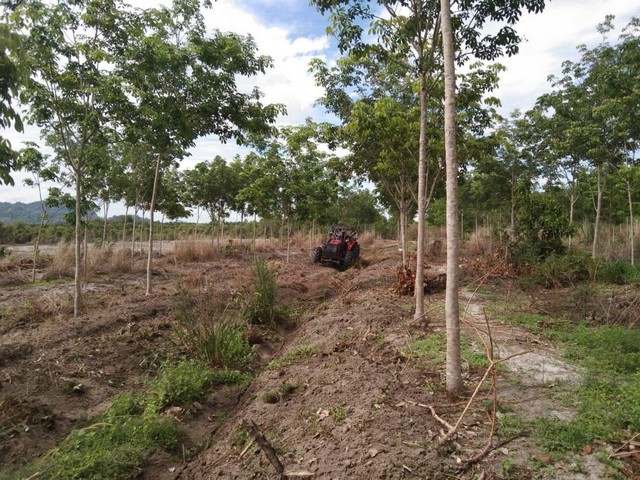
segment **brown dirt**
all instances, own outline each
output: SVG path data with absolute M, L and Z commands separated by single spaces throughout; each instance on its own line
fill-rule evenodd
M 361 266 L 344 272 L 311 264 L 306 251 L 297 248 L 287 264 L 281 251 L 263 252 L 279 276 L 280 300 L 298 314 L 297 328 L 257 346 L 262 362 L 251 385 L 245 392 L 216 391 L 180 419 L 187 426 L 186 457 L 156 454 L 141 479 L 280 478 L 262 451 L 252 446 L 247 451 L 243 425 L 253 420 L 275 449 L 287 471 L 307 472 L 323 479 L 473 478 L 543 478 L 529 469 L 527 460 L 543 455 L 524 437 L 496 450 L 479 463 L 466 468 L 461 460 L 474 456 L 485 446 L 489 424 L 485 403 L 479 402 L 471 408 L 453 442 L 443 449 L 435 447 L 442 427 L 423 405 L 433 405 L 440 416 L 454 424 L 463 405 L 452 405 L 443 393 L 444 367 L 416 356 L 411 347 L 412 337 L 434 331 L 443 331 L 442 294 L 429 295 L 430 326 L 413 321 L 411 298 L 397 295 L 393 289 L 398 262 L 396 246 L 389 243 L 366 249 Z M 57 445 L 70 432 L 106 410 L 115 394 L 138 389 L 163 361 L 184 354 L 174 340 L 172 311 L 179 280 L 186 286 L 229 301 L 250 283 L 250 255 L 238 253 L 209 262 L 174 265 L 169 257 L 157 258 L 154 269 L 155 294 L 144 296 L 143 260 L 139 260 L 130 274 L 94 275 L 86 288 L 86 311 L 81 317 L 71 318 L 71 281 L 34 286 L 24 283 L 2 287 L 0 298 L 0 465 L 15 466 L 35 458 Z M 497 323 L 492 328 L 501 356 L 532 349 L 528 357 L 516 357 L 502 376 L 499 393 L 520 412 L 538 417 L 542 412 L 564 418 L 572 413 L 563 411 L 548 387 L 558 378 L 573 381 L 578 373 L 560 359 L 560 352 L 525 333 Z M 482 297 L 464 289 L 468 334 L 483 326 Z M 545 478 L 598 478 L 569 475 L 570 465 L 557 464 L 549 468 Z M 266 401 L 268 392 L 277 392 L 286 383 L 294 393 L 274 403 Z M 474 370 L 465 376 L 465 390 L 471 393 L 482 373 Z M 519 463 L 506 474 L 500 464 L 508 458 Z M 593 457 L 595 471 L 601 467 Z

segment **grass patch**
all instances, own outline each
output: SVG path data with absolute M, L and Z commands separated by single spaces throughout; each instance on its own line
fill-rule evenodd
M 403 355 L 410 358 L 419 358 L 439 366 L 444 365 L 446 358 L 446 332 L 437 332 L 432 334 L 412 338 L 409 348 L 402 351 Z M 470 338 L 463 334 L 461 337 L 461 357 L 468 363 L 471 370 L 484 370 L 489 367 L 489 362 L 484 351 L 477 351 L 472 348 L 472 342 Z
M 313 356 L 318 353 L 317 348 L 309 344 L 303 344 L 291 352 L 288 353 L 279 359 L 272 360 L 267 366 L 267 370 L 276 370 L 293 365 L 299 360 Z
M 186 405 L 205 396 L 209 386 L 216 384 L 238 385 L 247 381 L 248 375 L 241 372 L 221 370 L 215 371 L 199 362 L 182 361 L 175 365 L 164 365 L 156 379 L 150 382 L 148 391 L 140 395 L 123 394 L 115 397 L 109 410 L 94 423 L 83 428 L 73 430 L 59 446 L 36 462 L 18 472 L 5 472 L 0 478 L 25 478 L 38 472 L 38 479 L 66 479 L 83 478 L 100 480 L 134 478 L 141 473 L 147 459 L 157 448 L 173 452 L 177 450 L 184 433 L 182 427 L 173 419 L 161 413 L 165 408 L 172 405 Z
M 441 365 L 445 363 L 446 340 L 446 334 L 443 332 L 438 332 L 423 336 L 413 337 L 410 344 L 407 349 L 401 352 L 403 355 L 409 358 L 416 358 L 424 359 L 437 365 Z
M 617 260 L 615 261 L 605 261 L 598 265 L 597 266 L 596 279 L 604 283 L 620 285 L 634 285 L 640 283 L 640 267 L 624 260 Z
M 260 257 L 256 257 L 252 267 L 252 271 L 255 288 L 254 292 L 247 295 L 242 306 L 242 315 L 250 324 L 275 326 L 278 322 L 286 320 L 286 316 L 283 311 L 276 306 L 276 299 L 278 292 L 277 280 L 275 275 L 264 260 Z
M 211 301 L 208 297 L 197 297 L 185 289 L 181 289 L 178 294 L 177 305 L 174 311 L 178 323 L 175 329 L 175 333 L 179 341 L 186 349 L 190 355 L 210 365 L 225 368 L 241 368 L 249 362 L 253 354 L 247 339 L 245 327 L 237 321 L 229 317 L 224 308 Z

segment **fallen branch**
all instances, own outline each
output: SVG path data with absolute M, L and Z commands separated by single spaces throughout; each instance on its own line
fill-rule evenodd
M 243 427 L 265 453 L 268 459 L 280 476 L 284 478 L 284 467 L 280 461 L 275 451 L 275 450 L 260 430 L 255 422 L 251 420 L 251 423 L 247 422 L 243 423 Z

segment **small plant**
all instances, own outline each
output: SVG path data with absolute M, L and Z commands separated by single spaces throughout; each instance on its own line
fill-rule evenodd
M 278 320 L 281 320 L 282 314 L 277 307 L 275 302 L 278 290 L 277 281 L 275 276 L 267 264 L 263 259 L 256 257 L 253 266 L 253 273 L 255 285 L 255 291 L 246 297 L 242 310 L 244 318 L 251 324 L 266 325 L 274 326 Z
M 595 270 L 595 263 L 587 253 L 571 253 L 564 255 L 552 255 L 534 266 L 530 275 L 522 280 L 523 286 L 527 287 L 540 286 L 546 288 L 555 288 L 574 285 L 591 280 L 593 278 Z
M 640 280 L 640 268 L 627 261 L 621 260 L 617 260 L 615 261 L 609 261 L 605 262 L 598 268 L 596 278 L 601 282 L 620 285 L 624 285 L 637 284 Z
M 330 409 L 330 412 L 336 422 L 343 422 L 347 417 L 347 413 L 346 409 L 344 405 L 338 405 L 340 406 L 335 406 Z
M 444 364 L 445 358 L 444 354 L 446 346 L 446 334 L 442 332 L 439 332 L 413 338 L 408 348 L 402 352 L 405 356 L 410 357 L 415 356 L 432 362 L 438 365 Z
M 280 402 L 285 400 L 293 394 L 297 388 L 297 386 L 287 383 L 283 383 L 277 390 L 267 391 L 262 394 L 262 400 L 266 403 L 272 404 Z
M 204 396 L 206 389 L 211 383 L 214 376 L 213 370 L 209 367 L 199 362 L 189 361 L 182 361 L 175 365 L 164 364 L 159 375 L 151 384 L 151 395 L 155 400 L 154 404 L 159 408 L 163 408 L 170 405 L 179 405 L 194 401 Z
M 230 370 L 224 369 L 222 370 L 216 370 L 212 373 L 210 381 L 211 385 L 221 385 L 245 387 L 251 382 L 251 374 L 235 370 Z
M 183 288 L 179 293 L 175 313 L 179 321 L 175 329 L 175 333 L 181 343 L 193 356 L 210 365 L 225 368 L 243 367 L 250 360 L 253 354 L 247 339 L 244 326 L 220 312 L 220 306 L 210 303 L 203 297 L 196 297 Z
M 300 359 L 313 356 L 317 353 L 317 349 L 313 346 L 308 344 L 303 344 L 297 348 L 293 351 L 288 353 L 280 359 L 273 360 L 266 366 L 267 370 L 276 370 L 292 365 Z

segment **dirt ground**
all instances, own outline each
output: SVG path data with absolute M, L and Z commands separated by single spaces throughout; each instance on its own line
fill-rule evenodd
M 412 339 L 444 331 L 443 293 L 428 295 L 428 323 L 413 320 L 413 298 L 396 294 L 393 289 L 399 257 L 394 241 L 363 248 L 363 263 L 344 272 L 312 264 L 306 249 L 296 248 L 287 264 L 283 251 L 274 249 L 261 252 L 277 274 L 281 302 L 296 314 L 296 327 L 255 345 L 261 361 L 251 384 L 245 392 L 215 391 L 192 412 L 181 417 L 188 435 L 181 455 L 157 454 L 139 478 L 158 479 L 263 479 L 280 478 L 262 449 L 250 444 L 244 426 L 254 421 L 292 478 L 346 479 L 457 478 L 531 478 L 602 479 L 604 470 L 595 452 L 580 456 L 579 462 L 552 462 L 526 436 L 513 439 L 472 464 L 465 462 L 484 450 L 490 426 L 486 400 L 473 403 L 452 442 L 441 448 L 436 445 L 444 422 L 456 423 L 465 403 L 450 402 L 444 394 L 444 364 L 423 359 L 414 351 Z M 144 258 L 137 260 L 131 273 L 107 274 L 96 268 L 85 288 L 85 314 L 72 318 L 72 285 L 69 279 L 32 285 L 24 282 L 29 269 L 0 271 L 0 427 L 0 465 L 11 467 L 35 459 L 55 447 L 72 429 L 85 425 L 107 409 L 116 393 L 139 390 L 163 361 L 182 355 L 173 332 L 173 311 L 180 286 L 205 290 L 225 303 L 250 286 L 251 254 L 238 252 L 206 262 L 176 264 L 166 251 L 154 261 L 154 294 L 145 297 Z M 563 361 L 557 347 L 505 323 L 490 322 L 497 353 L 501 358 L 516 354 L 500 374 L 498 396 L 519 415 L 568 419 L 573 414 L 557 400 L 553 385 L 579 383 L 581 373 Z M 470 348 L 482 352 L 482 343 L 475 332 L 485 330 L 484 306 L 489 300 L 465 286 L 461 294 L 465 335 L 472 339 Z M 465 394 L 471 395 L 483 371 L 465 371 Z M 284 385 L 289 393 L 278 401 L 267 401 L 268 393 L 282 391 Z M 532 472 L 530 459 L 538 459 L 544 466 Z M 443 267 L 434 262 L 431 272 L 438 273 Z M 478 396 L 487 397 L 486 388 Z

